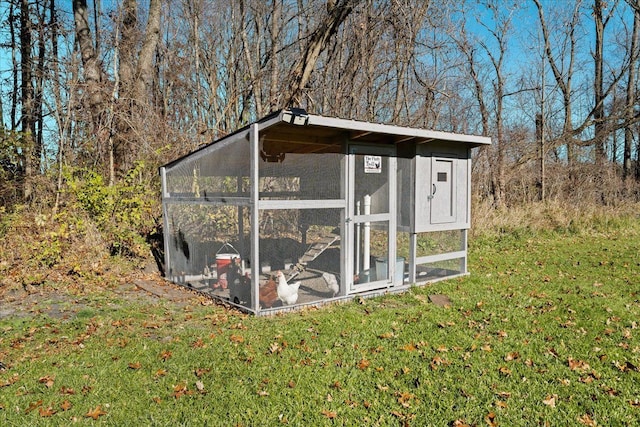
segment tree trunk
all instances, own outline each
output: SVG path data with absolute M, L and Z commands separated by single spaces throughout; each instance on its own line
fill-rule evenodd
M 99 159 L 103 160 L 105 145 L 108 135 L 108 130 L 103 129 L 103 120 L 105 99 L 105 95 L 102 87 L 103 79 L 103 71 L 99 60 L 96 54 L 89 25 L 89 16 L 86 0 L 73 0 L 73 7 L 76 36 L 77 41 L 83 66 L 83 74 L 86 90 L 88 97 L 87 101 L 91 118 L 92 127 L 97 146 L 96 151 Z
M 640 23 L 640 0 L 636 0 L 635 4 L 633 29 L 631 38 L 630 55 L 630 64 L 628 73 L 626 93 L 626 100 L 625 119 L 627 123 L 625 127 L 624 138 L 623 171 L 623 177 L 626 181 L 632 176 L 632 164 L 631 160 L 633 140 L 632 122 L 634 119 L 634 106 L 636 102 L 635 92 L 636 82 L 636 65 L 639 56 L 638 49 L 638 39 Z
M 593 55 L 594 63 L 594 103 L 595 107 L 593 116 L 595 132 L 595 160 L 596 168 L 600 170 L 604 167 L 606 160 L 605 138 L 606 139 L 604 100 L 603 81 L 603 65 L 604 59 L 603 54 L 604 32 L 603 5 L 602 0 L 594 0 L 593 12 L 595 27 L 595 47 Z
M 580 14 L 579 13 L 579 2 L 575 5 L 572 16 L 572 20 L 566 29 L 566 35 L 569 48 L 569 53 L 567 70 L 563 72 L 562 66 L 555 58 L 551 47 L 549 31 L 542 6 L 540 0 L 534 0 L 538 11 L 539 21 L 540 27 L 543 35 L 545 55 L 553 74 L 557 85 L 561 92 L 562 96 L 563 113 L 564 119 L 562 131 L 562 135 L 559 139 L 561 143 L 566 145 L 567 151 L 567 165 L 570 171 L 575 162 L 575 149 L 573 139 L 574 131 L 572 121 L 572 84 L 576 45 L 575 32 Z
M 137 13 L 138 9 L 137 0 L 125 0 L 122 24 L 122 34 L 118 49 L 120 59 L 118 70 L 118 108 L 113 118 L 113 126 L 116 130 L 113 140 L 112 161 L 114 170 L 121 174 L 127 171 L 137 159 L 142 143 L 141 138 L 146 132 L 143 125 L 145 121 L 151 120 L 152 115 L 150 91 L 153 83 L 154 67 L 154 58 L 159 37 L 160 27 L 161 0 L 151 0 L 149 4 L 149 13 L 144 37 L 139 52 L 137 51 L 139 38 Z
M 150 0 L 149 7 L 149 12 L 145 35 L 141 50 L 139 56 L 137 67 L 137 78 L 135 88 L 135 99 L 138 104 L 144 107 L 151 106 L 150 89 L 153 83 L 154 69 L 154 58 L 158 43 L 160 31 L 161 6 L 162 0 Z
M 34 169 L 37 173 L 41 170 L 43 151 L 43 128 L 44 124 L 43 109 L 44 86 L 45 82 L 46 36 L 45 20 L 46 10 L 46 6 L 42 5 L 42 10 L 38 12 L 38 61 L 36 65 L 35 72 L 34 113 L 34 119 L 36 123 L 36 133 L 34 139 L 34 149 L 33 153 Z M 53 0 L 48 1 L 53 2 Z
M 271 32 L 271 54 L 270 52 L 271 62 L 270 84 L 269 91 L 269 113 L 277 110 L 279 102 L 278 88 L 279 74 L 279 63 L 277 55 L 280 45 L 280 38 L 282 14 L 282 0 L 272 0 L 272 15 L 271 19 L 272 23 Z
M 303 94 L 320 55 L 326 49 L 329 40 L 338 30 L 340 26 L 346 19 L 360 0 L 339 0 L 334 2 L 330 0 L 327 4 L 329 13 L 311 35 L 307 43 L 301 56 L 296 63 L 292 70 L 289 80 L 289 89 L 285 101 L 285 106 L 300 106 Z
M 12 77 L 12 87 L 13 85 L 10 113 L 10 128 L 12 131 L 17 129 L 17 118 L 16 120 L 17 111 L 19 88 L 19 80 L 18 76 L 20 67 L 17 61 L 16 48 L 18 44 L 16 40 L 16 34 L 15 27 L 11 21 L 9 26 L 10 32 L 11 54 L 13 70 Z M 11 1 L 9 11 L 9 16 L 14 16 L 15 12 L 15 5 Z
M 24 180 L 23 195 L 26 200 L 32 196 L 31 180 L 35 167 L 33 163 L 34 157 L 33 149 L 36 132 L 36 123 L 34 111 L 34 91 L 32 77 L 32 53 L 31 20 L 28 0 L 21 0 L 20 6 L 20 43 L 21 65 L 21 102 L 22 106 L 21 129 L 25 136 L 26 146 L 23 146 L 24 164 Z

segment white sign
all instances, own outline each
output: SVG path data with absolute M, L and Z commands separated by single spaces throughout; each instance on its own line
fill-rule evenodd
M 364 157 L 364 173 L 382 173 L 382 156 L 374 156 L 368 155 Z

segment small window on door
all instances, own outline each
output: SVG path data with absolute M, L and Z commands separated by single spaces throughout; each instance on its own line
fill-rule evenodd
M 445 172 L 438 172 L 437 175 L 437 181 L 440 182 L 447 182 L 447 173 Z

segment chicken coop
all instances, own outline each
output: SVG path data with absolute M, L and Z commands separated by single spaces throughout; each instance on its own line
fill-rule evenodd
M 260 315 L 359 296 L 401 291 L 413 286 L 467 274 L 467 233 L 470 227 L 471 185 L 471 152 L 473 148 L 491 144 L 490 138 L 341 119 L 309 114 L 302 110 L 292 109 L 275 113 L 161 167 L 166 274 L 169 280 L 207 294 L 249 312 Z

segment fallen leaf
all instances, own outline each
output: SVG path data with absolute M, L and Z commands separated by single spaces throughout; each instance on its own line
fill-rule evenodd
M 520 356 L 519 352 L 515 351 L 507 354 L 504 359 L 506 361 L 511 361 L 516 360 L 520 358 Z
M 500 369 L 499 367 L 499 372 L 504 375 L 506 376 L 510 376 L 512 373 L 512 371 L 506 367 L 501 367 Z
M 2 383 L 0 383 L 0 387 L 6 387 L 11 385 L 15 383 L 19 380 L 19 376 L 18 374 L 14 374 L 14 375 L 10 377 Z
M 269 396 L 269 393 L 265 390 L 260 390 L 256 393 L 260 396 Z
M 60 393 L 64 395 L 73 395 L 75 394 L 75 390 L 71 388 L 66 387 L 62 387 L 60 390 Z
M 495 405 L 499 408 L 500 408 L 504 409 L 508 407 L 507 403 L 503 401 L 499 400 L 495 402 Z
M 186 394 L 187 394 L 188 391 L 186 383 L 183 382 L 178 384 L 174 386 L 173 391 L 174 389 L 173 397 L 177 399 L 181 397 Z
M 355 408 L 359 406 L 358 402 L 347 399 L 344 403 L 349 407 L 351 408 Z
M 569 368 L 573 371 L 584 371 L 590 369 L 590 368 L 589 364 L 585 362 L 580 360 L 576 360 L 569 356 L 568 360 L 568 364 Z
M 199 378 L 203 376 L 205 374 L 210 372 L 210 369 L 206 368 L 197 368 L 196 370 L 195 368 L 194 374 Z
M 67 411 L 67 410 L 71 409 L 72 405 L 69 401 L 70 400 L 64 400 L 60 405 L 60 406 L 63 411 Z
M 622 372 L 633 371 L 637 371 L 638 369 L 635 365 L 628 361 L 624 362 L 626 363 L 621 363 L 617 361 L 614 361 L 613 363 L 615 367 L 619 369 Z
M 337 417 L 337 412 L 333 411 L 328 411 L 330 410 L 323 409 L 321 412 L 325 417 L 329 419 L 333 419 Z
M 485 416 L 485 422 L 491 427 L 497 427 L 498 425 L 497 421 L 496 420 L 496 414 L 493 412 L 491 412 Z
M 85 417 L 90 418 L 96 420 L 101 416 L 108 414 L 102 410 L 100 405 L 95 408 L 96 409 L 90 410 L 86 415 L 85 413 Z
M 378 336 L 381 339 L 390 339 L 395 337 L 393 336 L 395 336 L 393 332 L 386 332 L 388 333 L 384 333 Z
M 269 348 L 269 353 L 273 354 L 278 353 L 279 353 L 282 351 L 278 343 L 276 342 L 275 342 L 271 344 Z
M 141 368 L 141 363 L 139 362 L 128 363 L 128 368 L 133 370 L 137 370 Z
M 199 392 L 203 392 L 205 387 L 204 388 L 204 384 L 200 381 L 196 381 L 195 386 L 196 384 L 196 387 Z
M 39 382 L 43 384 L 48 388 L 50 388 L 53 386 L 55 377 L 53 377 L 48 375 L 39 378 Z
M 168 350 L 164 350 L 160 355 L 160 357 L 163 361 L 167 361 L 168 359 L 172 357 L 172 352 Z
M 597 424 L 588 414 L 584 414 L 583 416 L 578 417 L 578 421 L 581 423 L 590 427 L 595 427 L 598 425 Z
M 358 362 L 357 367 L 361 370 L 365 370 L 370 366 L 370 362 L 367 360 L 363 358 Z
M 43 402 L 42 400 L 39 400 L 35 402 L 31 402 L 28 407 L 25 411 L 25 414 L 28 413 L 41 406 Z
M 547 396 L 546 399 L 543 399 L 543 403 L 548 406 L 552 408 L 555 408 L 556 406 L 556 401 L 557 395 L 553 395 L 551 396 Z
M 231 335 L 230 338 L 231 342 L 236 343 L 240 343 L 244 342 L 244 338 L 242 336 L 238 335 Z
M 416 351 L 417 349 L 416 345 L 412 342 L 413 343 L 409 343 L 402 347 L 403 350 L 413 352 L 411 351 Z
M 157 378 L 165 376 L 167 373 L 168 372 L 164 369 L 158 369 L 155 374 L 155 378 Z
M 50 406 L 46 408 L 42 407 L 39 408 L 39 413 L 41 417 L 50 417 L 54 415 L 57 411 L 55 410 Z
M 398 401 L 402 406 L 406 408 L 410 407 L 410 401 L 416 397 L 412 394 L 407 392 L 400 392 L 395 394 L 398 396 Z

